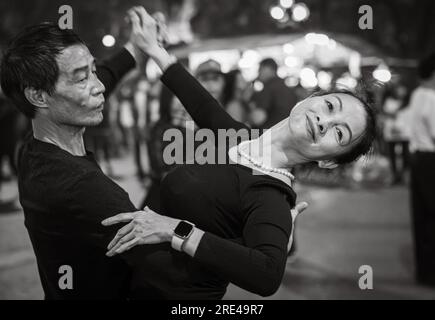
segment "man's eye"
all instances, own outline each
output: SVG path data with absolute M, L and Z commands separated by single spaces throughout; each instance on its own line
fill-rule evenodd
M 332 111 L 333 110 L 333 106 L 332 103 L 326 100 L 326 103 L 329 111 Z

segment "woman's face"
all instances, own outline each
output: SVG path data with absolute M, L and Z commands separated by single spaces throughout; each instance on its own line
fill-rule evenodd
M 340 93 L 327 94 L 329 95 L 310 97 L 300 102 L 292 109 L 289 119 L 289 126 L 294 146 L 303 157 L 311 161 L 327 160 L 331 160 L 349 151 L 364 132 L 366 125 L 366 112 L 361 102 L 351 95 Z

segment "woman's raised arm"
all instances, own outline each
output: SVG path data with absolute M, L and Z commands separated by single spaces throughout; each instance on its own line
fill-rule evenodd
M 128 13 L 132 24 L 132 32 L 140 49 L 156 62 L 156 63 L 163 72 L 162 81 L 180 100 L 195 122 L 201 128 L 207 128 L 217 132 L 218 129 L 248 129 L 245 125 L 236 121 L 226 113 L 224 109 L 194 77 L 181 65 L 162 47 L 158 39 L 157 22 L 146 11 L 143 7 L 136 7 Z
M 244 124 L 235 120 L 225 111 L 223 106 L 215 99 L 211 95 L 181 64 L 175 63 L 168 68 L 164 73 L 161 80 L 179 99 L 199 128 L 205 128 L 210 129 L 217 134 L 217 129 L 248 129 Z

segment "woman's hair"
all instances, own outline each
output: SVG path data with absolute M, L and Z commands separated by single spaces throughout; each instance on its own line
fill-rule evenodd
M 338 164 L 345 164 L 350 163 L 362 157 L 360 156 L 369 155 L 373 150 L 372 146 L 377 134 L 376 114 L 371 101 L 368 97 L 368 92 L 355 92 L 348 89 L 340 88 L 335 88 L 327 91 L 322 90 L 315 92 L 310 96 L 322 96 L 330 94 L 346 94 L 351 96 L 361 102 L 366 113 L 366 127 L 363 133 L 354 146 L 349 150 L 333 159 Z

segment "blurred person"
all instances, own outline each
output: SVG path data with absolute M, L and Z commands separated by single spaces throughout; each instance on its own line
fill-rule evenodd
M 5 97 L 1 89 L 0 90 L 0 163 L 0 190 L 3 181 L 8 180 L 17 175 L 16 160 L 16 151 L 21 142 L 24 137 L 25 133 L 29 128 L 29 124 L 25 117 L 18 112 L 10 102 Z M 9 171 L 9 176 L 6 176 L 3 171 L 4 165 L 3 167 L 4 160 L 7 160 Z
M 277 74 L 278 66 L 275 60 L 271 58 L 265 58 L 260 62 L 258 74 L 258 80 L 263 83 L 263 88 L 260 92 L 256 92 L 253 97 L 253 100 L 255 107 L 265 112 L 265 119 L 259 124 L 257 126 L 264 129 L 268 129 L 278 122 L 284 119 L 288 116 L 289 106 L 293 106 L 298 102 L 297 97 L 294 91 L 287 87 L 283 79 L 279 78 Z
M 126 212 L 105 220 L 102 224 L 109 226 L 122 222 L 128 224 L 121 227 L 109 246 L 108 257 L 133 252 L 139 248 L 145 248 L 150 253 L 142 258 L 143 270 L 149 270 L 143 275 L 154 290 L 154 298 L 213 299 L 222 298 L 230 282 L 246 290 L 265 296 L 273 294 L 280 286 L 286 265 L 287 253 L 292 243 L 294 224 L 297 214 L 293 211 L 296 195 L 292 188 L 293 177 L 288 170 L 295 165 L 314 161 L 324 168 L 334 168 L 341 164 L 352 162 L 369 151 L 375 136 L 376 120 L 370 105 L 353 93 L 346 91 L 319 92 L 300 102 L 296 106 L 288 105 L 289 115 L 258 138 L 250 137 L 249 128 L 229 116 L 223 108 L 187 70 L 158 45 L 155 21 L 142 9 L 132 22 L 143 31 L 142 49 L 158 64 L 163 73 L 161 80 L 179 99 L 200 129 L 206 129 L 214 134 L 223 129 L 233 132 L 240 130 L 247 133 L 241 143 L 235 139 L 230 146 L 223 147 L 223 152 L 232 162 L 219 164 L 203 164 L 181 165 L 168 173 L 163 180 L 161 188 L 163 216 L 149 209 L 139 212 Z M 306 204 L 302 204 L 295 209 L 302 211 Z
M 221 69 L 221 65 L 216 61 L 212 59 L 209 59 L 202 63 L 196 68 L 195 75 L 198 80 L 205 89 L 210 93 L 212 97 L 222 103 L 223 96 L 223 92 L 225 84 L 225 80 L 224 75 Z
M 161 195 L 160 197 L 161 182 L 168 172 L 176 166 L 176 164 L 169 165 L 164 161 L 163 154 L 166 147 L 173 142 L 169 141 L 164 141 L 164 135 L 167 130 L 172 129 L 177 129 L 182 133 L 183 137 L 181 142 L 183 150 L 185 149 L 185 131 L 193 129 L 186 127 L 187 121 L 192 121 L 184 107 L 180 102 L 166 86 L 162 86 L 160 97 L 160 101 L 159 120 L 152 126 L 147 144 L 151 173 L 151 185 L 143 202 L 140 208 L 147 206 L 156 211 L 161 211 Z M 184 158 L 182 162 L 187 162 Z M 186 154 L 184 150 L 183 154 Z
M 421 79 L 421 83 L 412 94 L 409 107 L 410 109 L 410 124 L 411 128 L 409 145 L 412 154 L 411 161 L 411 201 L 414 241 L 415 249 L 416 278 L 419 284 L 435 287 L 435 199 L 434 195 L 435 185 L 435 52 L 426 58 L 421 60 L 418 70 Z
M 127 81 L 121 84 L 118 94 L 118 101 L 119 105 L 118 110 L 118 118 L 117 116 L 118 123 L 122 136 L 122 146 L 125 151 L 129 151 L 131 146 L 132 140 L 134 121 L 134 108 L 133 104 L 134 100 L 134 93 L 131 82 Z
M 121 132 L 123 149 L 127 152 L 133 152 L 133 158 L 136 169 L 136 175 L 141 182 L 146 176 L 142 161 L 142 137 L 146 130 L 141 130 L 141 125 L 143 125 L 145 119 L 141 120 L 141 117 L 145 116 L 144 111 L 146 111 L 146 99 L 144 105 L 138 106 L 136 98 L 142 101 L 147 94 L 142 93 L 140 97 L 137 94 L 137 82 L 135 78 L 130 78 L 122 84 L 119 91 L 118 100 L 119 105 L 118 112 L 118 123 Z
M 402 162 L 402 169 L 405 171 L 409 169 L 410 157 L 409 146 L 409 142 L 411 133 L 411 129 L 410 122 L 411 111 L 409 107 L 409 101 L 403 108 L 398 111 L 394 125 L 396 131 L 400 137 L 400 141 Z
M 225 107 L 228 114 L 234 119 L 245 124 L 248 120 L 248 116 L 249 108 L 248 102 L 250 98 L 248 95 L 249 93 L 249 85 L 244 78 L 240 70 L 236 69 L 229 72 L 225 75 L 225 85 L 223 90 L 223 94 L 222 103 Z
M 134 100 L 135 112 L 137 119 L 136 119 L 134 128 L 135 132 L 135 136 L 137 137 L 135 147 L 135 160 L 137 168 L 137 175 L 140 180 L 144 180 L 147 176 L 146 171 L 144 168 L 144 161 L 147 160 L 142 157 L 144 152 L 143 149 L 147 146 L 143 144 L 146 142 L 147 134 L 147 129 L 148 115 L 148 93 L 150 86 L 146 78 L 140 78 L 137 82 L 136 89 L 134 95 Z
M 391 92 L 388 92 L 384 100 L 383 107 L 384 118 L 383 125 L 383 137 L 387 146 L 387 150 L 392 176 L 393 177 L 392 184 L 399 184 L 403 182 L 404 174 L 408 160 L 408 143 L 406 135 L 406 125 L 401 125 L 398 121 L 398 115 L 405 106 L 406 87 L 401 86 L 392 88 Z M 400 147 L 400 154 L 398 154 L 397 147 Z M 398 165 L 399 159 L 401 163 L 400 169 Z

